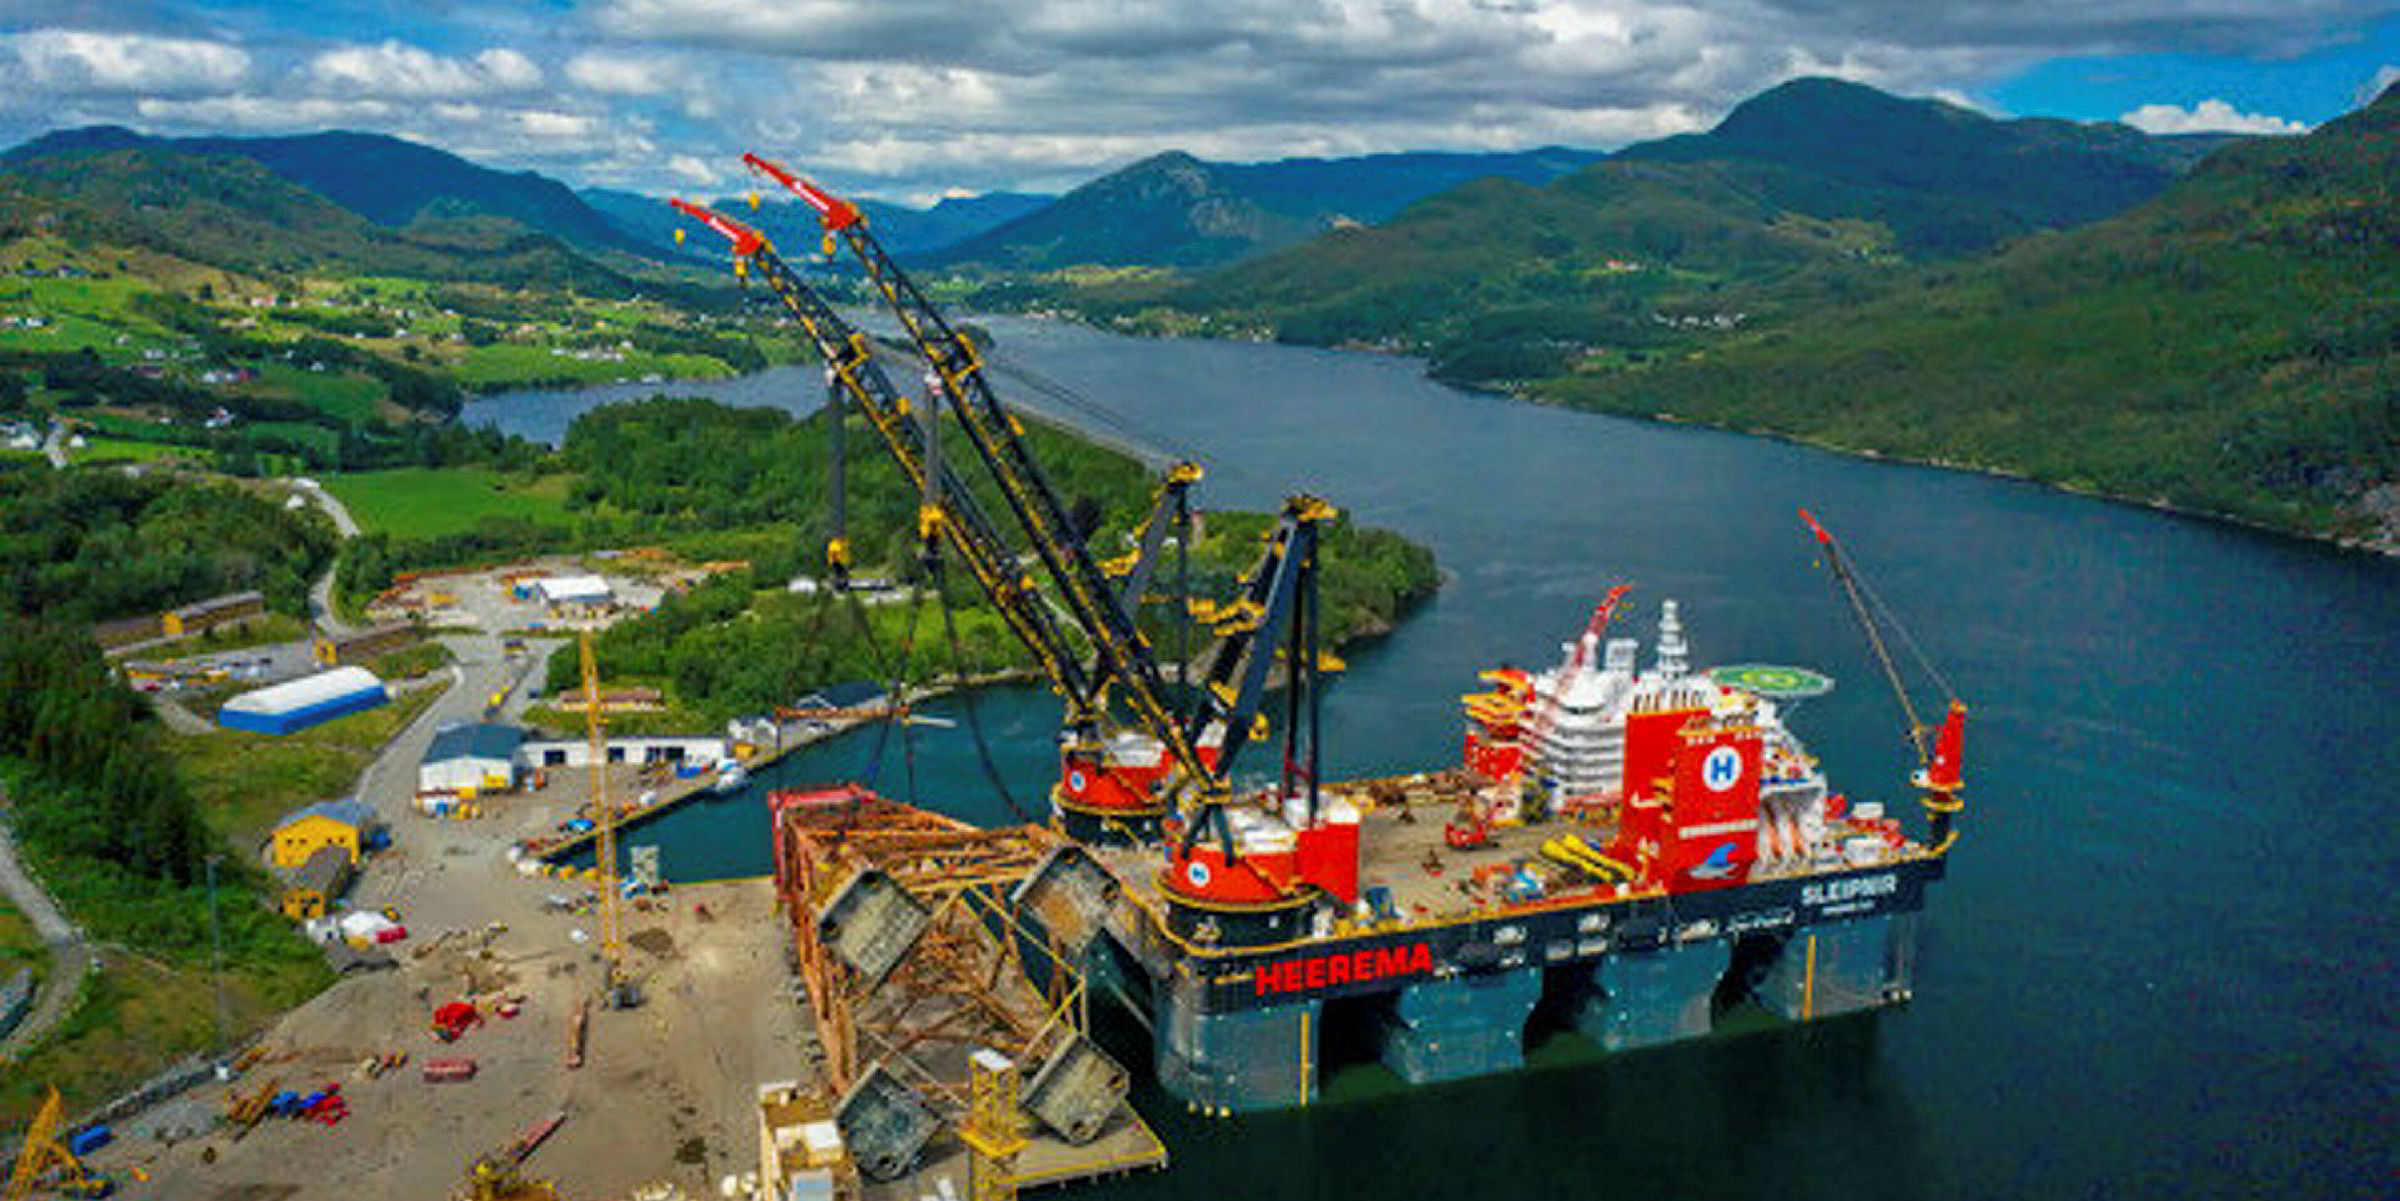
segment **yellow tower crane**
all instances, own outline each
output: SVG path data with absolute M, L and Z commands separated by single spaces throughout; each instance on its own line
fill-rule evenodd
M 598 673 L 589 630 L 580 637 L 581 669 L 588 730 L 592 804 L 596 829 L 596 862 L 601 888 L 601 949 L 606 966 L 603 995 L 607 1004 L 625 1008 L 637 1000 L 623 976 L 623 948 L 621 934 L 615 829 L 618 813 L 608 788 L 608 754 L 598 688 Z

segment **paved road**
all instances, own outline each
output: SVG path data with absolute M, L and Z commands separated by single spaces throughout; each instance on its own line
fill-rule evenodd
M 387 746 L 358 778 L 355 796 L 371 806 L 386 823 L 396 829 L 411 810 L 416 792 L 416 769 L 435 732 L 445 724 L 482 720 L 485 705 L 496 691 L 511 690 L 511 705 L 522 703 L 513 689 L 527 670 L 526 660 L 508 658 L 498 635 L 445 635 L 440 639 L 457 657 L 449 671 L 454 683 Z
M 359 536 L 360 527 L 340 500 L 315 481 L 302 477 L 290 481 L 297 492 L 322 509 L 332 521 L 340 538 L 345 540 Z M 329 565 L 327 571 L 312 587 L 310 596 L 313 617 L 320 628 L 335 636 L 351 633 L 354 628 L 340 618 L 332 602 L 335 566 Z
M 66 918 L 45 891 L 27 874 L 16 854 L 12 835 L 0 826 L 0 889 L 26 917 L 52 952 L 53 969 L 40 988 L 34 1006 L 24 1022 L 5 1040 L 0 1040 L 0 1062 L 11 1061 L 42 1038 L 68 1014 L 86 973 L 91 969 L 94 957 L 81 931 Z

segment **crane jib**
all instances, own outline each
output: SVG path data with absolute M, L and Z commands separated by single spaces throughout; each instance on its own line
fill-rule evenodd
M 1196 808 L 1186 813 L 1185 851 L 1205 827 L 1219 835 L 1231 862 L 1235 845 L 1220 808 L 1233 758 L 1249 739 L 1279 640 L 1294 671 L 1284 762 L 1285 789 L 1302 780 L 1313 813 L 1316 790 L 1317 526 L 1335 515 L 1321 500 L 1298 496 L 1286 505 L 1281 528 L 1248 577 L 1237 610 L 1256 617 L 1228 635 L 1188 718 L 1178 717 L 1134 616 L 1163 538 L 1169 500 L 1178 518 L 1189 519 L 1185 490 L 1200 472 L 1186 463 L 1171 468 L 1122 588 L 1095 559 L 1031 450 L 1022 424 L 996 396 L 976 347 L 955 329 L 870 233 L 855 206 L 754 155 L 744 160 L 796 193 L 818 213 L 831 243 L 846 245 L 931 371 L 923 421 L 911 420 L 907 400 L 893 387 L 867 341 L 791 270 L 757 231 L 694 204 L 674 204 L 733 242 L 738 267 L 752 266 L 807 331 L 829 364 L 829 384 L 856 407 L 924 499 L 922 529 L 955 549 L 1016 636 L 1027 645 L 1066 703 L 1069 728 L 1083 745 L 1095 745 L 1112 684 L 1137 724 L 1159 743 L 1176 772 L 1155 783 L 1168 795 L 1196 785 Z M 959 479 L 935 440 L 945 406 L 1057 594 L 1063 614 L 1091 644 L 1093 660 L 1087 668 L 1047 600 L 1025 575 L 1019 556 Z M 1214 756 L 1200 749 L 1212 722 L 1222 730 Z M 1309 746 L 1304 769 L 1295 754 L 1304 716 Z

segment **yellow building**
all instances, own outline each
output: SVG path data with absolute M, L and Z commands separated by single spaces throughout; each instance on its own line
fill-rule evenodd
M 161 615 L 160 623 L 164 635 L 170 638 L 179 638 L 199 633 L 216 626 L 249 618 L 265 612 L 264 595 L 254 590 L 212 598 L 168 611 Z
M 284 874 L 285 886 L 281 901 L 282 912 L 291 920 L 304 922 L 324 916 L 349 882 L 353 872 L 353 862 L 339 846 L 327 845 L 319 848 L 296 870 Z
M 317 850 L 329 847 L 341 848 L 349 864 L 356 865 L 375 824 L 372 810 L 360 801 L 350 799 L 315 803 L 291 812 L 274 829 L 269 850 L 270 864 L 279 869 L 297 869 L 305 865 Z

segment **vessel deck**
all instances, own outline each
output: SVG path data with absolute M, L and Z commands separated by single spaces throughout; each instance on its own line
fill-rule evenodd
M 1362 897 L 1377 886 L 1388 890 L 1399 925 L 1411 925 L 1499 915 L 1517 910 L 1628 900 L 1656 893 L 1624 891 L 1551 861 L 1542 854 L 1543 842 L 1573 833 L 1595 848 L 1605 847 L 1615 833 L 1614 823 L 1564 816 L 1533 824 L 1495 824 L 1485 846 L 1465 850 L 1448 847 L 1443 829 L 1472 785 L 1461 773 L 1445 772 L 1328 783 L 1325 794 L 1346 799 L 1361 810 L 1359 881 Z M 1113 874 L 1154 913 L 1165 900 L 1158 854 L 1152 849 L 1119 846 L 1096 851 Z M 1504 892 L 1510 873 L 1530 864 L 1545 885 L 1537 898 L 1511 901 Z M 1816 870 L 1847 871 L 1867 864 L 1847 863 L 1776 870 L 1762 862 L 1751 872 L 1754 882 L 1808 875 Z

